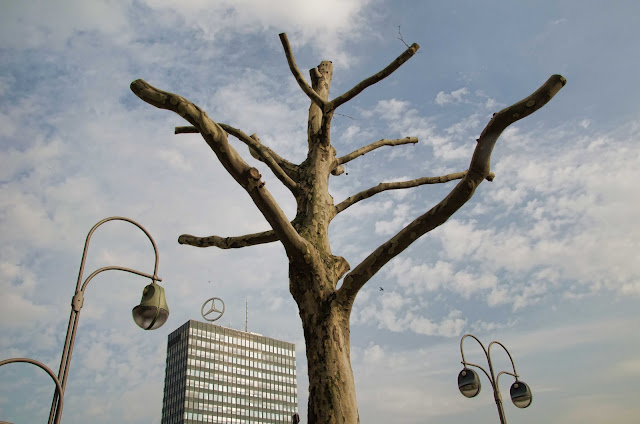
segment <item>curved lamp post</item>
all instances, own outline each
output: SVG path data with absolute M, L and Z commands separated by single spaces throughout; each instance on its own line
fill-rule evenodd
M 55 392 L 53 397 L 49 420 L 49 424 L 54 423 L 54 416 L 61 416 L 62 401 L 57 409 L 58 391 L 61 397 L 64 395 L 75 338 L 79 320 L 80 311 L 83 305 L 85 288 L 92 278 L 103 271 L 112 270 L 119 270 L 150 278 L 153 282 L 144 288 L 140 304 L 132 309 L 133 319 L 137 325 L 146 330 L 157 329 L 165 323 L 169 316 L 169 312 L 163 288 L 155 282 L 163 280 L 157 276 L 158 262 L 158 253 L 156 244 L 150 234 L 139 224 L 131 219 L 116 216 L 103 219 L 93 226 L 87 236 L 84 248 L 75 292 L 71 304 L 71 310 L 65 342 L 61 359 L 58 377 L 61 386 L 60 390 Z M 81 285 L 88 248 L 91 236 L 100 225 L 112 220 L 119 220 L 128 222 L 136 226 L 146 234 L 153 246 L 155 254 L 155 263 L 154 270 L 152 275 L 128 268 L 113 266 L 103 267 L 93 272 Z
M 0 366 L 10 363 L 22 362 L 23 363 L 29 363 L 35 365 L 39 367 L 48 373 L 53 380 L 56 385 L 56 392 L 59 396 L 58 398 L 57 407 L 54 419 L 54 424 L 59 424 L 63 408 L 63 397 L 62 388 L 60 382 L 51 369 L 42 363 L 38 361 L 28 358 L 12 358 L 6 360 L 0 361 Z
M 513 376 L 515 380 L 510 389 L 510 396 L 514 404 L 519 408 L 526 408 L 532 403 L 532 394 L 528 385 L 520 380 L 515 368 L 514 362 L 509 352 L 503 344 L 497 341 L 492 341 L 486 349 L 476 336 L 469 334 L 465 334 L 460 341 L 460 347 L 462 359 L 463 369 L 458 376 L 458 387 L 460 391 L 465 397 L 470 398 L 474 397 L 479 394 L 481 387 L 480 379 L 477 373 L 467 366 L 472 366 L 481 369 L 489 379 L 493 389 L 494 398 L 496 403 L 501 424 L 506 424 L 506 419 L 503 407 L 501 395 L 499 391 L 499 377 L 503 374 L 507 374 Z M 468 362 L 465 359 L 463 349 L 463 342 L 466 337 L 471 337 L 479 343 L 485 354 L 489 367 L 490 373 L 488 373 L 479 365 Z M 512 365 L 513 373 L 506 371 L 501 371 L 495 377 L 493 366 L 491 359 L 491 347 L 495 344 L 501 346 L 508 355 Z

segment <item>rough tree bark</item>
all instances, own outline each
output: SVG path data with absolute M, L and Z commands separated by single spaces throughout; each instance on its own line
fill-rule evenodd
M 290 291 L 298 306 L 305 337 L 309 379 L 308 424 L 359 423 L 354 380 L 350 360 L 350 314 L 358 291 L 386 264 L 420 237 L 442 224 L 470 199 L 479 184 L 494 177 L 490 170 L 490 156 L 498 137 L 509 125 L 541 108 L 565 85 L 566 81 L 561 75 L 553 75 L 533 94 L 495 114 L 479 137 L 468 169 L 454 174 L 421 178 L 403 182 L 383 183 L 356 194 L 335 205 L 328 189 L 330 174 L 341 175 L 344 164 L 382 146 L 393 146 L 418 142 L 412 137 L 391 140 L 383 139 L 338 158 L 330 138 L 330 125 L 335 110 L 367 88 L 390 75 L 417 52 L 419 46 L 414 43 L 384 69 L 359 83 L 342 95 L 329 101 L 329 90 L 333 72 L 332 62 L 324 61 L 310 71 L 311 86 L 307 83 L 296 64 L 286 34 L 279 34 L 290 70 L 301 88 L 311 101 L 308 119 L 308 155 L 300 165 L 291 163 L 263 144 L 255 134 L 250 136 L 231 126 L 213 121 L 195 104 L 178 95 L 162 91 L 141 80 L 134 81 L 130 88 L 142 100 L 156 107 L 173 111 L 189 122 L 191 126 L 175 128 L 175 133 L 200 133 L 224 167 L 248 194 L 272 228 L 264 232 L 233 237 L 180 235 L 179 243 L 200 247 L 237 248 L 278 241 L 284 246 L 289 262 Z M 328 231 L 330 223 L 335 216 L 350 206 L 383 191 L 452 181 L 459 180 L 447 196 L 376 249 L 352 270 L 345 259 L 331 252 Z M 297 212 L 293 221 L 287 218 L 264 185 L 257 169 L 248 165 L 228 142 L 228 134 L 248 145 L 250 154 L 266 164 L 281 182 L 291 191 L 297 202 Z M 337 283 L 344 277 L 339 289 Z

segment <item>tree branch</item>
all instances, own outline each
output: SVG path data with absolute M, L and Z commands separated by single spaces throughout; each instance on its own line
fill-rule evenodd
M 414 43 L 399 56 L 388 66 L 379 72 L 359 83 L 347 92 L 336 98 L 329 103 L 329 108 L 335 110 L 341 105 L 352 99 L 368 87 L 380 81 L 390 75 L 414 55 L 419 50 L 419 44 Z
M 307 132 L 308 136 L 309 150 L 316 143 L 320 143 L 325 146 L 330 144 L 330 126 L 333 114 L 331 110 L 325 111 L 313 102 L 311 102 L 308 118 L 308 128 Z M 313 90 L 324 102 L 328 101 L 329 96 L 329 92 L 333 71 L 333 65 L 331 61 L 322 61 L 318 66 L 309 70 Z
M 293 55 L 286 33 L 280 33 L 279 37 L 284 50 L 289 67 L 298 84 L 302 90 L 320 109 L 324 111 L 328 103 L 320 97 L 307 83 L 295 62 Z
M 178 239 L 179 244 L 185 244 L 201 248 L 210 247 L 217 247 L 221 249 L 226 249 L 239 248 L 274 242 L 279 240 L 274 231 L 272 230 L 234 237 L 223 237 L 217 236 L 199 237 L 187 234 L 181 235 Z
M 196 127 L 192 126 L 176 126 L 174 130 L 174 134 L 178 134 L 195 133 L 199 133 L 198 129 Z
M 267 146 L 262 144 L 263 148 L 275 161 L 292 180 L 297 181 L 299 180 L 299 166 L 283 158 L 274 151 Z M 256 159 L 260 161 L 264 162 L 264 160 L 257 151 L 248 146 L 250 154 Z M 261 143 L 259 139 L 256 134 L 253 134 L 249 137 Z
M 416 240 L 423 235 L 444 223 L 472 197 L 478 185 L 486 178 L 490 176 L 490 157 L 494 146 L 500 134 L 511 124 L 529 115 L 544 106 L 566 83 L 566 79 L 559 75 L 553 75 L 537 90 L 526 98 L 502 110 L 493 116 L 478 140 L 469 168 L 464 177 L 448 195 L 439 203 L 424 214 L 416 219 L 379 247 L 366 258 L 345 277 L 338 294 L 341 301 L 348 302 L 353 302 L 358 291 L 388 262 L 403 251 Z
M 140 99 L 158 108 L 170 110 L 178 114 L 195 127 L 216 155 L 223 166 L 229 173 L 245 190 L 273 229 L 290 257 L 303 258 L 307 248 L 307 243 L 296 231 L 269 191 L 265 188 L 258 170 L 249 166 L 228 142 L 226 133 L 219 125 L 208 117 L 206 113 L 193 103 L 178 95 L 160 90 L 152 86 L 143 80 L 139 79 L 131 83 L 131 89 Z
M 517 121 L 524 118 L 541 108 L 553 98 L 557 92 L 566 84 L 566 80 L 563 76 L 555 74 L 551 76 L 541 87 L 529 96 L 514 104 L 503 109 L 494 115 L 483 131 L 479 139 L 470 164 L 469 172 L 476 172 L 485 175 L 490 174 L 490 156 L 495 143 L 500 135 L 508 126 Z
M 348 154 L 337 159 L 337 166 L 348 162 L 373 150 L 383 146 L 391 146 L 407 144 L 411 143 L 414 144 L 418 142 L 418 139 L 415 137 L 408 137 L 400 139 L 383 139 L 360 148 Z
M 232 135 L 244 143 L 260 157 L 258 159 L 267 164 L 277 178 L 290 190 L 295 193 L 298 187 L 297 183 L 284 171 L 280 165 L 270 153 L 276 153 L 265 147 L 255 135 L 249 136 L 242 131 L 225 124 L 219 124 L 226 132 Z
M 295 181 L 298 175 L 298 166 L 291 162 L 283 158 L 267 146 L 262 145 L 264 149 L 288 175 Z M 177 126 L 175 129 L 175 134 L 195 133 L 199 133 L 198 129 L 192 126 Z M 264 163 L 266 162 L 264 158 L 260 156 L 260 154 L 247 143 L 250 150 L 251 155 L 256 159 Z M 218 123 L 227 133 L 231 132 L 227 129 L 234 129 L 225 123 Z M 255 134 L 254 134 L 249 137 L 253 139 L 260 143 L 261 143 Z M 246 141 L 238 137 L 235 137 L 240 139 L 240 141 Z
M 431 177 L 425 177 L 407 181 L 397 182 L 381 183 L 375 186 L 351 196 L 335 206 L 335 214 L 338 214 L 359 201 L 364 200 L 384 191 L 396 189 L 403 189 L 415 187 L 422 185 L 444 183 L 454 180 L 462 179 L 466 175 L 466 171 L 441 176 Z

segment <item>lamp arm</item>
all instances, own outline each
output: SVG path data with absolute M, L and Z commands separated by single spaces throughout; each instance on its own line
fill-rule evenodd
M 468 364 L 476 367 L 481 369 L 486 374 L 490 381 L 492 385 L 494 385 L 493 370 L 492 365 L 488 351 L 480 340 L 475 336 L 471 334 L 465 334 L 460 341 L 460 348 L 462 359 L 463 366 L 464 365 Z M 477 341 L 477 342 L 482 348 L 484 352 L 491 371 L 491 376 L 481 367 L 479 365 L 473 364 L 466 362 L 464 355 L 463 348 L 463 342 L 466 337 L 470 337 Z
M 127 272 L 142 276 L 151 279 L 154 283 L 157 281 L 162 281 L 162 279 L 155 274 L 151 275 L 143 272 L 128 268 L 124 267 L 116 266 L 106 266 L 108 267 L 103 267 L 95 271 L 88 277 L 83 284 L 80 292 L 84 293 L 86 287 L 91 279 L 98 274 L 104 271 L 111 270 L 118 270 Z
M 157 277 L 157 272 L 159 260 L 157 247 L 155 241 L 144 227 L 135 221 L 125 217 L 113 216 L 104 219 L 95 224 L 88 233 L 85 243 L 77 281 L 76 292 L 80 291 L 80 284 L 82 280 L 83 273 L 89 244 L 91 237 L 97 228 L 108 221 L 117 220 L 128 222 L 136 226 L 146 234 L 153 246 L 155 255 L 154 277 Z M 162 281 L 156 278 L 151 278 L 155 281 Z
M 38 361 L 28 358 L 13 358 L 0 361 L 0 366 L 10 363 L 22 362 L 23 363 L 29 363 L 37 366 L 47 372 L 54 382 L 56 386 L 56 392 L 58 395 L 58 405 L 55 416 L 55 424 L 59 424 L 61 418 L 63 407 L 63 399 L 62 388 L 60 382 L 51 369 L 44 364 Z
M 517 381 L 518 377 L 517 375 L 510 372 L 504 371 L 500 371 L 502 372 L 499 372 L 496 378 L 496 385 L 500 384 L 499 383 L 499 377 L 503 374 L 507 374 L 513 376 Z
M 507 349 L 501 342 L 497 341 L 493 341 L 489 344 L 488 349 L 488 351 L 487 355 L 490 362 L 490 360 L 491 348 L 493 344 L 497 344 L 500 345 L 507 354 L 509 358 L 512 365 L 513 373 L 513 374 L 507 372 L 503 372 L 512 375 L 518 380 L 518 376 L 513 359 L 510 353 Z
M 472 366 L 478 368 L 483 371 L 489 380 L 492 385 L 494 384 L 493 380 L 489 374 L 484 368 L 479 365 L 476 364 L 463 361 L 461 362 L 466 369 L 467 365 Z
M 463 363 L 467 363 L 466 362 L 464 358 L 463 347 L 463 342 L 466 337 L 471 337 L 477 341 L 480 345 L 482 348 L 488 361 L 489 359 L 488 352 L 487 350 L 480 340 L 475 336 L 471 334 L 466 334 L 461 338 L 460 345 L 460 349 Z

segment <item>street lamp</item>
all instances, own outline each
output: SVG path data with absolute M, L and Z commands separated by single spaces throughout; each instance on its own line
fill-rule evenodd
M 463 369 L 458 376 L 458 387 L 460 391 L 465 397 L 470 398 L 477 396 L 482 388 L 478 374 L 468 366 L 476 367 L 483 371 L 489 379 L 493 389 L 494 398 L 496 403 L 501 424 L 506 424 L 506 419 L 503 407 L 501 395 L 499 391 L 499 377 L 503 374 L 507 374 L 513 376 L 515 380 L 510 389 L 510 396 L 514 405 L 520 408 L 526 408 L 532 403 L 532 394 L 528 385 L 520 380 L 515 368 L 514 362 L 509 352 L 503 344 L 497 341 L 492 341 L 486 349 L 476 336 L 469 334 L 465 334 L 461 339 L 460 344 L 460 348 L 462 359 Z M 485 354 L 490 370 L 489 374 L 479 365 L 468 362 L 465 359 L 463 349 L 463 342 L 466 337 L 471 337 L 479 343 Z M 512 365 L 513 373 L 506 371 L 501 371 L 495 376 L 491 359 L 491 347 L 495 344 L 501 346 L 508 355 Z
M 132 309 L 132 315 L 136 324 L 146 330 L 157 329 L 165 323 L 169 316 L 169 312 L 163 288 L 155 283 L 163 280 L 157 276 L 158 262 L 158 253 L 156 244 L 150 234 L 139 224 L 131 219 L 116 216 L 103 219 L 93 226 L 87 236 L 84 248 L 75 292 L 71 304 L 71 310 L 65 342 L 61 359 L 58 377 L 61 386 L 60 390 L 54 393 L 50 411 L 49 424 L 54 423 L 54 417 L 61 415 L 61 404 L 58 411 L 57 403 L 58 393 L 63 396 L 65 391 L 72 353 L 79 320 L 79 316 L 84 300 L 84 290 L 93 277 L 104 271 L 111 270 L 119 270 L 150 278 L 153 282 L 144 288 L 140 304 Z M 100 225 L 112 220 L 119 220 L 128 222 L 136 226 L 146 234 L 153 246 L 155 254 L 155 263 L 154 270 L 152 275 L 128 268 L 113 266 L 103 267 L 93 272 L 81 285 L 88 248 L 91 236 Z
M 11 363 L 18 363 L 16 362 L 29 363 L 35 365 L 39 367 L 48 373 L 53 380 L 56 386 L 56 390 L 55 393 L 59 394 L 56 413 L 54 419 L 54 424 L 59 424 L 63 408 L 63 399 L 62 388 L 60 382 L 51 369 L 42 363 L 38 361 L 28 358 L 13 358 L 9 359 L 0 361 L 0 366 Z

